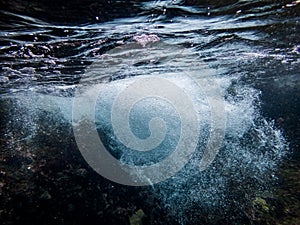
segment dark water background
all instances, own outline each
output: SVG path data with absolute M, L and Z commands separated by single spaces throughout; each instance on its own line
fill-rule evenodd
M 299 63 L 300 45 L 299 30 L 300 2 L 288 0 L 284 1 L 259 1 L 253 0 L 235 1 L 200 1 L 195 0 L 177 1 L 78 1 L 30 1 L 2 0 L 0 6 L 0 53 L 1 61 L 0 80 L 1 124 L 0 187 L 0 224 L 135 224 L 128 219 L 139 209 L 144 210 L 143 224 L 300 224 L 299 172 L 300 118 L 300 68 Z M 49 111 L 41 109 L 36 115 L 29 109 L 35 105 L 35 98 L 27 97 L 23 99 L 18 96 L 30 96 L 30 92 L 65 98 L 73 96 L 75 88 L 87 67 L 103 54 L 125 43 L 134 42 L 133 37 L 142 34 L 155 34 L 164 42 L 181 46 L 197 53 L 200 60 L 204 61 L 231 85 L 225 90 L 229 95 L 240 92 L 244 99 L 249 95 L 258 95 L 259 108 L 255 109 L 261 117 L 274 122 L 274 130 L 280 130 L 285 141 L 289 143 L 288 156 L 278 162 L 276 173 L 278 180 L 267 189 L 256 180 L 245 180 L 240 183 L 227 184 L 228 194 L 220 199 L 224 204 L 209 203 L 215 210 L 206 209 L 208 201 L 197 197 L 189 202 L 187 197 L 178 198 L 177 203 L 165 187 L 157 187 L 158 191 L 153 191 L 152 187 L 135 188 L 118 185 L 99 177 L 83 160 L 74 142 L 68 122 L 64 120 L 59 109 Z M 170 190 L 178 195 L 197 195 L 194 191 L 198 186 L 186 187 L 180 181 L 177 190 L 170 184 Z M 258 182 L 257 187 L 250 182 Z M 241 146 L 248 143 L 239 142 Z

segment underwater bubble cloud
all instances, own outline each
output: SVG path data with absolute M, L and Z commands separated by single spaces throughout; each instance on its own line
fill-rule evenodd
M 164 43 L 156 36 L 142 35 L 144 42 L 130 43 L 117 47 L 106 53 L 99 61 L 95 62 L 88 68 L 77 89 L 73 104 L 73 128 L 77 145 L 81 153 L 89 165 L 99 174 L 110 180 L 121 184 L 134 186 L 151 185 L 165 180 L 173 176 L 185 166 L 196 152 L 200 151 L 202 156 L 198 166 L 199 171 L 203 171 L 210 166 L 216 156 L 224 138 L 226 121 L 225 105 L 219 84 L 214 78 L 214 71 L 203 62 L 197 60 L 196 54 L 184 48 Z M 114 157 L 121 154 L 119 158 Z

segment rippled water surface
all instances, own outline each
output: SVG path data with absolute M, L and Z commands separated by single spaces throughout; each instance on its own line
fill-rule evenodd
M 35 1 L 3 0 L 0 4 L 0 55 L 1 59 L 0 86 L 1 117 L 0 192 L 0 224 L 230 224 L 298 224 L 300 220 L 299 149 L 300 142 L 299 91 L 300 87 L 299 66 L 300 43 L 299 32 L 300 1 L 282 1 L 259 0 L 203 1 L 199 0 L 173 1 Z M 196 113 L 201 119 L 197 148 L 187 164 L 177 174 L 157 185 L 151 178 L 161 174 L 147 174 L 137 168 L 135 173 L 148 182 L 149 186 L 139 187 L 122 186 L 97 175 L 82 157 L 74 138 L 79 123 L 87 121 L 89 99 L 101 93 L 97 99 L 95 121 L 97 131 L 112 155 L 124 164 L 151 165 L 165 159 L 179 142 L 182 122 L 171 102 L 151 98 L 137 102 L 131 110 L 129 121 L 133 134 L 142 139 L 152 135 L 148 123 L 154 116 L 163 119 L 168 127 L 165 138 L 157 148 L 139 155 L 121 143 L 114 133 L 114 126 L 111 121 L 111 112 L 118 97 L 125 95 L 126 87 L 134 82 L 151 77 L 170 80 L 186 93 L 194 103 Z M 211 110 L 215 109 L 207 99 L 216 98 L 208 90 L 215 88 L 206 79 L 213 79 L 218 85 L 224 109 L 224 138 L 215 159 L 205 171 L 199 171 L 199 165 L 209 138 Z M 76 109 L 80 111 L 79 117 L 72 121 L 73 97 L 86 98 Z M 194 79 L 206 86 L 201 89 L 195 85 Z

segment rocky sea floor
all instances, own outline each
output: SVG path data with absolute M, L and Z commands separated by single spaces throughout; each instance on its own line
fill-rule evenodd
M 138 225 L 179 224 L 171 211 L 164 208 L 160 199 L 151 187 L 132 187 L 115 184 L 101 177 L 90 168 L 80 154 L 75 144 L 72 132 L 69 128 L 67 122 L 53 120 L 51 115 L 46 114 L 40 116 L 39 126 L 34 137 L 30 136 L 23 130 L 18 128 L 13 122 L 1 123 L 1 132 L 6 134 L 1 137 L 0 170 L 0 223 L 4 225 L 15 224 L 69 224 L 125 224 Z M 272 191 L 256 191 L 254 195 L 248 197 L 240 196 L 241 199 L 249 199 L 240 205 L 239 214 L 218 213 L 202 214 L 190 220 L 185 224 L 251 224 L 298 225 L 300 221 L 300 166 L 296 155 L 280 165 L 277 184 Z M 14 104 L 12 100 L 1 101 L 1 115 L 2 121 L 9 121 L 10 111 L 6 111 Z M 186 217 L 189 218 L 189 212 L 186 212 Z

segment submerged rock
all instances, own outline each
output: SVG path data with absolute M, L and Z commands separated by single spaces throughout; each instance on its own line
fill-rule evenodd
M 256 208 L 257 207 L 261 210 L 265 212 L 269 212 L 269 207 L 266 201 L 265 200 L 265 199 L 258 197 L 257 197 L 253 200 L 253 204 Z
M 140 35 L 139 36 L 137 35 L 133 37 L 133 41 L 134 39 L 137 43 L 141 44 L 144 48 L 148 43 L 160 41 L 160 39 L 157 35 L 153 34 L 148 35 L 144 34 Z
M 143 210 L 141 209 L 139 209 L 139 210 L 134 213 L 136 214 L 134 214 L 129 218 L 130 224 L 131 225 L 143 225 L 143 221 L 142 223 L 144 216 L 145 218 L 145 214 Z
M 50 200 L 52 198 L 51 194 L 47 191 L 45 191 L 40 197 L 40 199 L 46 200 Z

